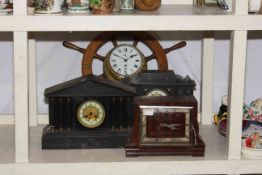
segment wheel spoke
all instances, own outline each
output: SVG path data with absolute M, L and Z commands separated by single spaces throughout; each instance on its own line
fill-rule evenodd
M 95 58 L 103 62 L 105 58 L 104 56 L 103 58 L 103 56 L 96 53 L 94 56 L 94 58 Z
M 139 40 L 135 39 L 134 38 L 133 46 L 136 47 L 137 47 Z
M 116 40 L 112 38 L 110 41 L 111 41 L 114 47 L 118 46 L 118 44 Z
M 154 54 L 150 55 L 146 57 L 145 58 L 146 62 L 150 61 L 151 60 L 156 58 L 156 56 L 157 55 Z

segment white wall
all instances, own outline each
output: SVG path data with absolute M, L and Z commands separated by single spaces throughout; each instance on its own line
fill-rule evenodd
M 0 33 L 0 114 L 6 114 L 13 113 L 13 80 L 12 76 L 13 68 L 13 62 L 12 43 L 12 37 L 11 33 Z
M 81 47 L 86 48 L 89 42 L 97 33 L 92 33 L 38 33 L 36 46 L 37 54 L 37 61 L 38 109 L 39 113 L 47 113 L 47 105 L 45 104 L 43 95 L 44 89 L 55 84 L 77 77 L 81 75 L 81 60 L 83 55 L 76 51 L 65 48 L 61 45 L 63 40 L 69 40 Z M 154 32 L 153 34 L 160 42 L 163 47 L 166 48 L 182 40 L 187 40 L 187 47 L 175 51 L 167 55 L 169 63 L 169 68 L 184 76 L 188 75 L 196 81 L 197 87 L 194 94 L 200 102 L 201 84 L 201 42 L 202 32 Z M 12 43 L 12 37 L 11 33 L 0 33 L 0 114 L 13 114 L 13 83 L 12 72 L 13 68 Z M 261 86 L 262 88 L 262 69 L 260 69 L 262 62 L 261 56 L 262 54 L 262 32 L 252 32 L 249 37 L 248 46 L 247 74 L 245 102 L 249 103 L 258 97 L 262 97 Z M 229 32 L 217 32 L 215 46 L 214 91 L 214 100 L 213 111 L 217 112 L 221 102 L 221 96 L 227 93 L 229 58 Z M 101 63 L 97 62 L 95 72 L 97 73 L 102 71 Z M 154 68 L 154 63 L 150 63 L 149 68 Z

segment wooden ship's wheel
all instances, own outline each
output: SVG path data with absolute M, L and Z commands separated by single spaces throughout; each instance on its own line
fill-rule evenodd
M 135 8 L 139 10 L 149 11 L 150 10 L 154 10 L 158 8 L 161 4 L 161 0 L 134 0 L 135 4 Z
M 159 42 L 156 39 L 146 32 L 102 32 L 90 42 L 86 49 L 77 46 L 69 42 L 65 41 L 62 43 L 65 47 L 73 49 L 79 51 L 84 54 L 82 62 L 82 75 L 87 75 L 93 73 L 92 66 L 94 59 L 98 59 L 104 63 L 104 75 L 108 78 L 114 80 L 119 80 L 123 78 L 138 74 L 142 71 L 147 69 L 147 62 L 153 59 L 156 59 L 158 70 L 168 70 L 168 64 L 166 54 L 174 50 L 185 46 L 187 42 L 183 41 L 167 49 L 163 49 Z M 109 42 L 112 42 L 113 48 L 104 56 L 100 55 L 97 51 Z M 145 56 L 142 51 L 138 47 L 139 42 L 143 43 L 152 53 L 151 55 Z M 119 44 L 118 40 L 120 36 L 127 36 L 128 38 L 132 38 L 131 44 Z

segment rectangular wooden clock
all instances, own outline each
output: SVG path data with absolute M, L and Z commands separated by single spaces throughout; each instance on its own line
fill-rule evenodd
M 172 96 L 164 97 L 158 96 L 160 97 L 139 97 L 135 98 L 134 125 L 131 135 L 126 146 L 126 156 L 155 155 L 181 155 L 204 156 L 205 147 L 204 143 L 199 135 L 199 127 L 197 119 L 197 100 L 192 96 L 188 96 L 176 97 Z

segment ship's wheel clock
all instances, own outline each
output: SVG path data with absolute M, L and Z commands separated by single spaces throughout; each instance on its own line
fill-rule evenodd
M 197 100 L 192 96 L 182 96 L 178 97 L 170 96 L 141 96 L 135 98 L 134 107 L 135 108 L 134 115 L 134 126 L 130 137 L 125 148 L 127 157 L 133 156 L 150 155 L 181 155 L 204 156 L 205 149 L 205 145 L 199 134 L 199 126 L 197 120 Z
M 109 79 L 118 81 L 124 78 L 129 78 L 139 74 L 140 73 L 145 70 L 147 70 L 147 62 L 151 60 L 156 59 L 157 65 L 157 70 L 168 70 L 168 64 L 166 54 L 172 51 L 184 47 L 186 44 L 185 40 L 169 48 L 163 49 L 159 42 L 152 36 L 146 32 L 102 32 L 90 42 L 86 49 L 79 47 L 69 42 L 65 41 L 63 42 L 63 46 L 79 51 L 84 54 L 82 61 L 82 74 L 85 75 L 92 74 L 93 72 L 92 68 L 94 59 L 100 60 L 103 64 L 103 76 Z M 108 52 L 102 54 L 98 52 L 102 48 L 110 42 L 112 46 Z M 148 56 L 146 54 L 143 48 L 147 48 L 150 52 Z M 123 40 L 128 42 L 123 42 Z
M 146 64 L 145 57 L 140 50 L 138 50 L 135 46 L 126 44 L 124 45 L 120 45 L 111 50 L 107 55 L 105 59 L 104 66 L 104 71 L 107 77 L 111 79 L 118 79 L 116 80 L 122 79 L 126 77 L 131 77 L 131 76 L 139 74 L 141 71 L 146 69 Z
M 126 144 L 127 138 L 133 125 L 133 98 L 136 94 L 136 90 L 132 87 L 94 75 L 86 75 L 54 86 L 46 89 L 45 94 L 49 102 L 49 125 L 44 128 L 42 136 L 42 149 L 68 149 L 91 148 L 113 148 L 122 147 Z

